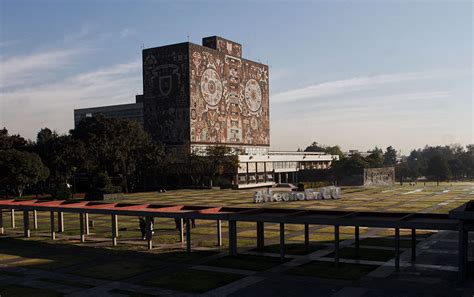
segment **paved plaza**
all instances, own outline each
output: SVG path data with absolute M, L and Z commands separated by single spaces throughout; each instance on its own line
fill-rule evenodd
M 155 219 L 154 250 L 148 251 L 146 242 L 142 241 L 136 217 L 119 216 L 119 240 L 116 248 L 111 245 L 110 216 L 89 215 L 90 231 L 85 243 L 79 242 L 79 219 L 77 214 L 64 213 L 65 231 L 57 234 L 57 240 L 51 241 L 49 231 L 49 213 L 38 212 L 37 230 L 32 230 L 32 238 L 22 238 L 22 215 L 16 215 L 16 228 L 12 230 L 9 212 L 4 212 L 6 234 L 0 238 L 0 296 L 122 296 L 312 296 L 474 296 L 474 282 L 472 274 L 464 285 L 457 282 L 457 232 L 418 230 L 416 264 L 411 262 L 410 230 L 401 230 L 401 272 L 394 272 L 394 230 L 378 228 L 360 228 L 361 250 L 357 256 L 354 252 L 354 227 L 340 227 L 340 266 L 336 269 L 333 264 L 334 240 L 333 226 L 310 225 L 310 247 L 307 251 L 304 246 L 304 226 L 285 224 L 286 259 L 282 262 L 279 257 L 279 224 L 265 224 L 265 251 L 256 251 L 256 223 L 238 222 L 238 256 L 229 258 L 227 248 L 227 223 L 223 222 L 223 246 L 217 247 L 216 222 L 197 220 L 192 233 L 192 253 L 187 253 L 183 244 L 179 242 L 179 233 L 173 219 Z M 222 190 L 179 190 L 162 193 L 142 193 L 126 195 L 121 201 L 145 203 L 224 206 L 337 210 L 354 211 L 376 211 L 444 213 L 474 198 L 474 183 L 444 183 L 440 185 L 417 183 L 419 184 L 379 188 L 343 188 L 342 199 L 309 201 L 275 202 L 256 205 L 252 203 L 253 190 L 244 191 Z

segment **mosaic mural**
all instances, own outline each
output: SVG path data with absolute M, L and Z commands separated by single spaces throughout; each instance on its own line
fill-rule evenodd
M 143 97 L 145 121 L 145 128 L 152 136 L 156 140 L 169 145 L 180 145 L 189 142 L 189 97 L 188 82 L 189 78 L 188 57 L 188 47 L 187 43 L 180 44 L 148 49 L 143 51 L 143 79 L 144 93 Z
M 224 144 L 269 146 L 269 100 L 268 77 L 268 66 L 240 58 L 241 49 L 240 45 L 231 42 L 229 47 L 224 40 L 219 50 L 219 38 L 216 38 L 217 51 L 191 44 L 189 51 L 190 83 L 191 143 L 220 143 Z M 213 46 L 210 40 L 207 46 Z M 228 55 L 233 52 L 234 56 Z M 206 44 L 205 39 L 202 44 Z

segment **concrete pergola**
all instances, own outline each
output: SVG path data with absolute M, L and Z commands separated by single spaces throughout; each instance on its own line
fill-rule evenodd
M 146 221 L 146 238 L 149 250 L 153 248 L 153 239 L 151 221 L 152 217 L 165 218 L 172 218 L 180 220 L 180 241 L 186 244 L 187 252 L 191 251 L 191 219 L 213 220 L 217 222 L 217 245 L 222 246 L 222 221 L 228 221 L 229 227 L 229 255 L 237 255 L 237 222 L 241 221 L 250 222 L 255 222 L 257 226 L 257 248 L 262 250 L 264 246 L 264 223 L 280 223 L 280 258 L 285 258 L 285 224 L 295 224 L 304 225 L 304 244 L 309 250 L 309 225 L 327 225 L 334 226 L 334 261 L 336 268 L 339 264 L 339 226 L 355 226 L 355 250 L 359 253 L 359 227 L 391 228 L 395 229 L 395 270 L 400 271 L 400 229 L 411 229 L 411 261 L 416 262 L 416 230 L 421 229 L 458 231 L 459 257 L 459 277 L 462 282 L 466 278 L 467 270 L 468 232 L 474 230 L 474 205 L 468 203 L 448 214 L 399 213 L 387 212 L 361 212 L 339 211 L 284 209 L 220 207 L 175 205 L 116 203 L 80 201 L 46 200 L 0 200 L 0 234 L 4 234 L 3 210 L 10 210 L 13 229 L 16 209 L 23 212 L 24 228 L 24 237 L 30 237 L 29 212 L 33 212 L 34 228 L 38 228 L 36 217 L 38 211 L 50 212 L 51 239 L 55 240 L 55 215 L 58 215 L 58 232 L 64 232 L 64 224 L 63 213 L 79 213 L 80 227 L 80 241 L 85 242 L 85 236 L 89 234 L 88 214 L 111 215 L 112 244 L 117 246 L 118 230 L 118 216 L 144 216 Z M 186 232 L 182 229 L 185 224 Z

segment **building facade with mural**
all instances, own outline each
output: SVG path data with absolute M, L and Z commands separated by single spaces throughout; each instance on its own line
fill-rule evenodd
M 183 149 L 189 151 L 203 151 L 209 146 L 227 146 L 238 152 L 240 165 L 234 181 L 237 187 L 244 187 L 270 185 L 282 179 L 281 175 L 275 174 L 284 172 L 284 180 L 288 182 L 297 182 L 297 171 L 306 163 L 329 167 L 331 162 L 335 156 L 303 154 L 297 156 L 293 153 L 270 153 L 269 84 L 269 71 L 268 66 L 242 57 L 242 46 L 235 42 L 216 36 L 203 38 L 201 45 L 188 42 L 146 49 L 142 51 L 143 67 L 143 95 L 136 97 L 137 103 L 143 107 L 143 126 L 153 139 L 162 143 L 169 149 Z

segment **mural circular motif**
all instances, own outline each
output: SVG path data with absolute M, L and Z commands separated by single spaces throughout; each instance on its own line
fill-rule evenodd
M 222 83 L 218 74 L 214 69 L 209 68 L 204 71 L 201 78 L 201 92 L 204 99 L 209 105 L 214 106 L 218 104 L 221 99 L 223 91 Z
M 245 87 L 245 99 L 250 111 L 255 112 L 257 112 L 260 108 L 262 104 L 262 94 L 260 86 L 256 80 L 254 79 L 249 79 L 246 84 Z

